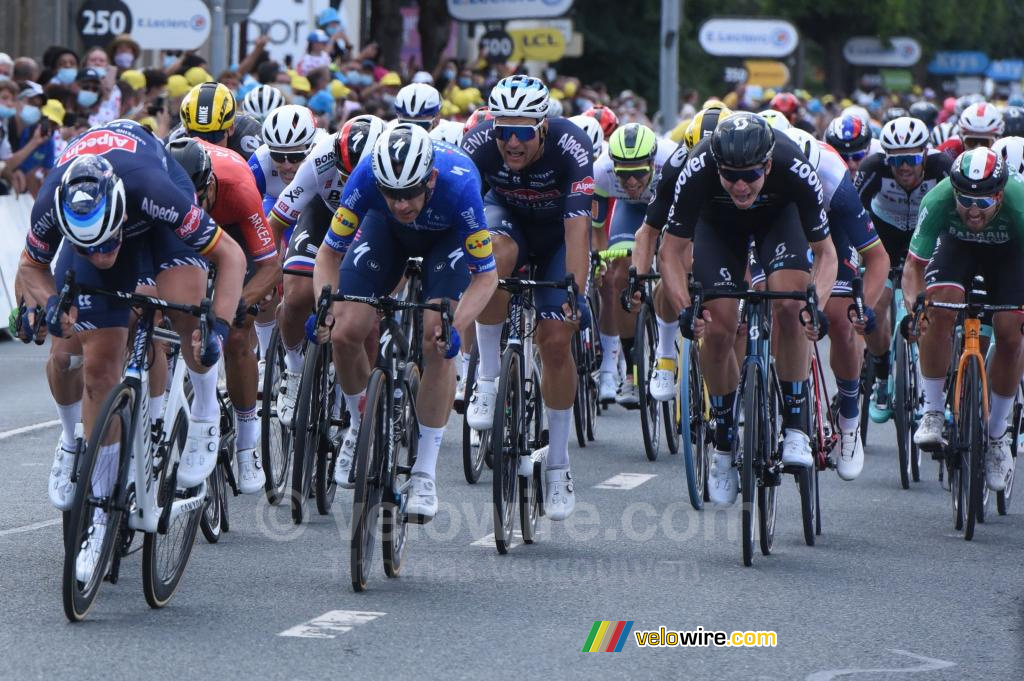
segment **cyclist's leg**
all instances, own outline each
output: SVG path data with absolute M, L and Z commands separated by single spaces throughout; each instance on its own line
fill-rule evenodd
M 893 320 L 889 318 L 894 282 L 889 282 L 875 306 L 876 331 L 866 339 L 874 363 L 875 389 L 871 409 L 876 415 L 876 420 L 885 420 L 891 412 L 887 385 L 889 377 L 891 360 L 890 356 L 891 338 Z M 912 232 L 899 230 L 878 221 L 876 229 L 892 265 L 903 262 L 908 256 L 909 245 Z
M 315 300 L 312 278 L 285 274 L 283 278 L 283 297 L 277 313 L 280 337 L 286 352 L 286 370 L 301 373 L 302 365 L 301 349 L 305 339 L 304 325 L 314 306 Z M 290 237 L 284 261 L 284 268 L 313 272 L 317 251 L 331 223 L 332 213 L 323 201 L 313 199 L 302 213 Z

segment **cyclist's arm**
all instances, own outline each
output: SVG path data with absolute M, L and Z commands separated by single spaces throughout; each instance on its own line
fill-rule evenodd
M 462 336 L 469 332 L 470 327 L 485 308 L 496 290 L 498 282 L 496 266 L 490 234 L 486 228 L 486 220 L 478 180 L 466 183 L 460 199 L 456 203 L 459 209 L 452 211 L 459 235 L 462 239 L 462 248 L 471 277 L 470 283 L 458 302 L 453 318 L 453 325 Z
M 647 274 L 651 269 L 657 245 L 658 232 L 650 225 L 645 222 L 639 227 L 635 233 L 634 244 L 631 257 L 631 263 L 636 269 L 639 274 Z
M 910 243 L 908 255 L 904 264 L 902 283 L 905 305 L 909 313 L 918 295 L 925 291 L 924 270 L 934 251 L 939 236 L 946 227 L 946 217 L 953 200 L 952 188 L 947 178 L 935 186 L 923 199 L 918 212 L 918 221 Z
M 911 254 L 904 263 L 902 279 L 901 283 L 904 297 L 904 304 L 908 313 L 912 312 L 914 303 L 918 295 L 925 291 L 925 287 L 924 272 L 928 262 Z
M 645 218 L 645 224 L 652 226 L 655 230 L 660 231 L 668 220 L 669 209 L 673 200 L 676 183 L 687 159 L 687 151 L 684 144 L 680 144 L 663 166 L 648 206 Z
M 811 279 L 815 286 L 819 300 L 819 309 L 823 310 L 831 294 L 837 275 L 838 260 L 834 244 L 830 236 L 826 238 L 809 244 L 814 258 L 811 273 Z
M 590 265 L 591 223 L 591 212 L 594 194 L 594 169 L 592 159 L 587 155 L 583 159 L 567 156 L 563 156 L 566 170 L 565 203 L 563 216 L 566 251 L 566 272 L 573 275 L 582 295 L 587 284 Z M 590 141 L 579 129 L 578 140 L 584 147 Z
M 330 285 L 332 291 L 337 291 L 341 264 L 345 254 L 328 245 L 325 241 L 318 249 L 313 272 L 314 293 L 318 298 L 322 289 L 325 285 Z
M 608 236 L 605 227 L 606 222 L 614 205 L 615 199 L 611 198 L 604 194 L 600 194 L 598 189 L 595 193 L 591 212 L 592 216 L 592 223 L 593 231 L 591 245 L 592 251 L 601 251 L 607 249 L 608 245 Z
M 677 236 L 668 231 L 665 235 L 660 248 L 660 257 L 659 261 L 661 277 L 660 285 L 664 287 L 668 303 L 677 315 L 690 305 L 690 298 L 688 289 L 686 259 L 688 254 L 692 252 L 692 238 Z
M 293 226 L 297 221 L 302 211 L 316 195 L 319 180 L 316 171 L 314 155 L 312 152 L 299 167 L 291 183 L 279 194 L 268 217 L 275 232 L 280 233 Z M 315 147 L 314 152 L 319 148 Z
M 15 286 L 17 296 L 23 296 L 27 307 L 39 306 L 45 307 L 49 297 L 56 294 L 56 288 L 54 278 L 49 266 L 37 261 L 30 256 L 27 251 L 23 251 L 19 263 Z
M 859 252 L 864 266 L 863 289 L 864 304 L 869 307 L 874 307 L 878 301 L 882 292 L 885 288 L 890 267 L 890 260 L 886 251 L 879 240 L 874 244 Z

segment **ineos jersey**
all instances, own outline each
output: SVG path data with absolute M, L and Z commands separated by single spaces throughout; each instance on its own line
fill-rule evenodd
M 271 210 L 272 215 L 287 226 L 293 226 L 310 200 L 318 195 L 332 212 L 337 210 L 345 184 L 335 164 L 337 134 L 324 134 L 318 138 L 304 162 L 300 166 L 290 184 L 279 192 Z
M 949 174 L 952 160 L 947 154 L 932 150 L 926 155 L 923 181 L 909 193 L 897 183 L 892 174 L 892 168 L 886 164 L 884 154 L 874 154 L 865 158 L 853 179 L 864 206 L 869 212 L 874 222 L 899 231 L 912 232 L 917 224 L 919 208 L 924 196 Z
M 699 219 L 719 229 L 753 230 L 767 224 L 781 211 L 795 203 L 807 242 L 818 242 L 828 237 L 829 231 L 824 202 L 824 189 L 821 181 L 797 145 L 784 134 L 773 129 L 776 141 L 772 155 L 772 166 L 754 203 L 749 209 L 738 209 L 720 182 L 717 165 L 711 153 L 711 137 L 703 139 L 690 151 L 687 161 L 676 182 L 674 197 L 668 219 L 668 232 L 676 236 L 692 239 Z
M 90 154 L 101 155 L 113 166 L 114 173 L 123 181 L 127 208 L 123 231 L 125 240 L 138 237 L 153 229 L 173 230 L 181 240 L 201 254 L 207 254 L 215 245 L 223 233 L 215 222 L 196 204 L 194 190 L 190 179 L 180 165 L 168 157 L 161 142 L 144 127 L 133 121 L 118 119 L 106 125 L 93 128 L 71 140 L 44 181 L 33 208 L 26 247 L 29 256 L 38 263 L 49 264 L 53 259 L 63 238 L 56 221 L 55 191 L 61 180 L 64 168 L 80 155 Z
M 565 220 L 580 217 L 590 217 L 594 185 L 592 152 L 593 146 L 589 138 L 578 126 L 565 118 L 554 118 L 547 121 L 548 127 L 541 156 L 522 171 L 513 171 L 506 166 L 499 151 L 494 134 L 494 121 L 486 121 L 472 128 L 463 140 L 462 147 L 479 170 L 485 188 L 491 188 L 493 197 L 514 216 L 523 220 L 525 225 L 560 223 Z

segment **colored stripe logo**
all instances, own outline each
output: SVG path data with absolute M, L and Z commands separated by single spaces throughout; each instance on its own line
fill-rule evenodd
M 633 621 L 595 621 L 586 640 L 581 652 L 620 652 L 633 626 Z

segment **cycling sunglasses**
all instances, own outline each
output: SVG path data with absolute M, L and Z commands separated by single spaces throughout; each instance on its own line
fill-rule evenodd
M 226 138 L 227 132 L 226 130 L 207 132 L 188 130 L 188 136 L 206 141 L 212 144 L 219 144 Z
M 432 118 L 428 119 L 399 119 L 400 123 L 418 126 L 429 132 L 431 130 L 433 123 L 433 119 Z
M 410 200 L 418 197 L 425 193 L 427 187 L 426 183 L 421 183 L 412 187 L 397 189 L 384 186 L 378 183 L 377 186 L 382 195 L 386 198 L 395 201 L 406 200 Z
M 998 199 L 996 196 L 969 196 L 956 193 L 956 198 L 959 204 L 965 208 L 976 207 L 983 210 L 991 207 L 997 203 Z
M 108 254 L 113 252 L 121 246 L 122 240 L 120 233 L 116 238 L 112 238 L 98 245 L 89 247 L 75 247 L 76 252 L 84 256 L 100 254 Z
M 534 139 L 537 135 L 543 121 L 541 121 L 534 125 L 504 125 L 494 124 L 494 130 L 497 138 L 503 142 L 507 142 L 514 136 L 521 142 L 528 142 Z
M 964 137 L 962 140 L 965 150 L 981 147 L 991 147 L 993 143 L 992 138 L 982 137 Z
M 622 179 L 627 179 L 632 178 L 641 179 L 651 172 L 651 165 L 645 165 L 641 166 L 616 166 L 612 168 L 616 176 Z
M 849 161 L 854 161 L 858 162 L 863 160 L 867 156 L 869 152 L 865 149 L 860 151 L 847 153 L 841 153 L 842 159 Z
M 761 178 L 766 172 L 766 166 L 762 165 L 754 168 L 746 169 L 738 169 L 723 167 L 718 167 L 718 172 L 723 179 L 730 183 L 734 183 L 741 180 L 749 184 L 754 182 Z
M 270 151 L 270 156 L 273 162 L 280 163 L 287 162 L 293 164 L 299 164 L 303 162 L 307 156 L 308 152 L 280 152 Z
M 886 155 L 886 164 L 891 167 L 897 168 L 903 165 L 916 166 L 922 164 L 925 156 L 923 153 L 917 153 L 915 154 L 906 154 Z

